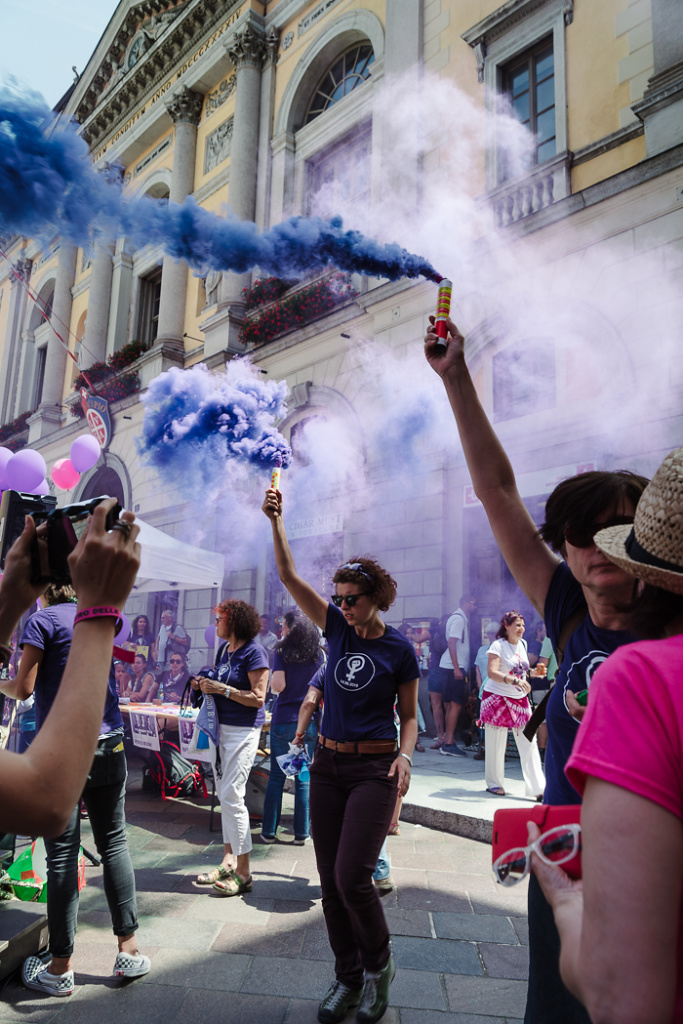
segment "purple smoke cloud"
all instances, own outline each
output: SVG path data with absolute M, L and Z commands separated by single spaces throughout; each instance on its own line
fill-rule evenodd
M 166 484 L 177 486 L 190 495 L 215 491 L 225 480 L 226 464 L 239 463 L 270 470 L 279 458 L 281 467 L 289 467 L 292 456 L 291 450 L 273 422 L 286 414 L 287 385 L 283 382 L 264 381 L 247 360 L 237 358 L 230 361 L 222 374 L 210 373 L 202 363 L 185 370 L 173 368 L 153 380 L 142 398 L 145 408 L 141 437 L 137 439 L 138 452 L 143 462 L 156 469 Z
M 223 219 L 203 209 L 190 196 L 181 204 L 161 204 L 147 197 L 126 201 L 112 173 L 98 173 L 91 165 L 88 146 L 73 127 L 57 126 L 41 97 L 2 87 L 0 91 L 0 232 L 47 238 L 57 234 L 85 247 L 99 230 L 127 235 L 139 247 L 155 242 L 174 258 L 183 259 L 201 274 L 211 269 L 242 273 L 257 265 L 269 274 L 284 277 L 314 272 L 332 264 L 345 271 L 382 276 L 391 279 L 423 276 L 436 282 L 441 278 L 428 261 L 394 244 L 381 244 L 355 231 L 343 231 L 340 217 L 331 220 L 291 218 L 260 234 L 255 224 L 231 216 Z

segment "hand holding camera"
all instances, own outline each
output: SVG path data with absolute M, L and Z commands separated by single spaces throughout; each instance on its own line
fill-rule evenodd
M 119 506 L 115 498 L 107 498 L 99 502 L 88 520 L 77 544 L 67 559 L 70 576 L 77 594 L 80 608 L 90 608 L 105 604 L 120 608 L 124 606 L 134 583 L 140 565 L 140 545 L 135 541 L 140 529 L 134 524 L 135 516 L 127 511 L 109 527 L 112 512 Z

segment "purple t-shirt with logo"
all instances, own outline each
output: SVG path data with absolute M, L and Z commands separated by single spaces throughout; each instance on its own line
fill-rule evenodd
M 248 692 L 251 688 L 248 672 L 270 667 L 267 652 L 259 640 L 255 638 L 230 654 L 228 652 L 228 643 L 224 644 L 221 650 L 215 667 L 206 673 L 206 677 Z M 265 723 L 265 709 L 248 708 L 229 698 L 213 693 L 220 724 L 259 728 Z
M 34 613 L 27 622 L 20 642 L 21 646 L 28 644 L 43 651 L 43 659 L 36 676 L 35 697 L 36 729 L 40 728 L 57 694 L 71 646 L 77 605 L 70 602 L 51 606 Z M 123 728 L 123 721 L 118 707 L 113 658 L 110 668 L 103 720 L 100 730 L 100 736 Z
M 384 635 L 375 639 L 361 638 L 347 622 L 342 612 L 331 603 L 328 607 L 325 632 L 329 645 L 329 653 L 324 680 L 324 713 L 321 731 L 325 737 L 336 741 L 374 739 L 396 739 L 396 727 L 394 721 L 394 705 L 400 685 L 418 678 L 420 674 L 418 662 L 413 645 L 397 630 L 387 624 Z

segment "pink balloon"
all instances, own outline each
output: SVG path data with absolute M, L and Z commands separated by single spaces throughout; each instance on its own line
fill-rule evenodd
M 9 460 L 6 465 L 5 475 L 7 487 L 19 491 L 29 492 L 40 484 L 46 474 L 46 467 L 44 459 L 40 453 L 28 448 L 15 453 Z
M 6 477 L 6 467 L 9 460 L 14 454 L 10 449 L 4 447 L 0 447 L 0 489 L 4 490 L 8 488 Z
M 215 645 L 216 630 L 215 625 L 210 625 L 205 629 L 204 636 L 206 643 L 209 648 L 213 649 Z
M 50 493 L 49 485 L 45 477 L 37 487 L 32 489 L 31 493 L 38 495 L 46 495 Z
M 94 466 L 98 461 L 100 454 L 100 446 L 95 437 L 91 434 L 78 436 L 71 445 L 70 454 L 70 459 L 72 464 L 77 471 L 81 473 L 85 472 Z
M 80 479 L 80 475 L 75 469 L 69 459 L 61 459 L 54 463 L 51 473 L 52 479 L 56 486 L 63 490 L 70 490 L 77 484 Z

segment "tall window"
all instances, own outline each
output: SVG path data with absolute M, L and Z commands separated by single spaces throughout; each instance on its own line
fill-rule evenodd
M 532 154 L 532 163 L 539 164 L 556 156 L 555 71 L 552 39 L 547 39 L 504 67 L 503 72 L 503 87 L 509 98 L 514 115 L 535 136 L 535 144 Z
M 162 269 L 158 268 L 141 281 L 140 306 L 139 339 L 148 345 L 153 343 L 157 337 L 160 300 Z
M 368 126 L 323 152 L 309 163 L 308 186 L 308 214 L 327 218 L 341 212 L 347 218 L 351 215 L 357 224 L 369 206 L 370 195 L 371 132 Z
M 47 345 L 44 345 L 36 350 L 36 355 L 33 394 L 29 408 L 33 409 L 37 409 L 41 401 L 44 382 L 45 371 L 47 351 Z
M 308 124 L 331 106 L 347 95 L 370 76 L 370 67 L 374 60 L 374 52 L 369 44 L 354 46 L 341 55 L 325 74 L 314 95 L 308 109 L 304 124 Z

